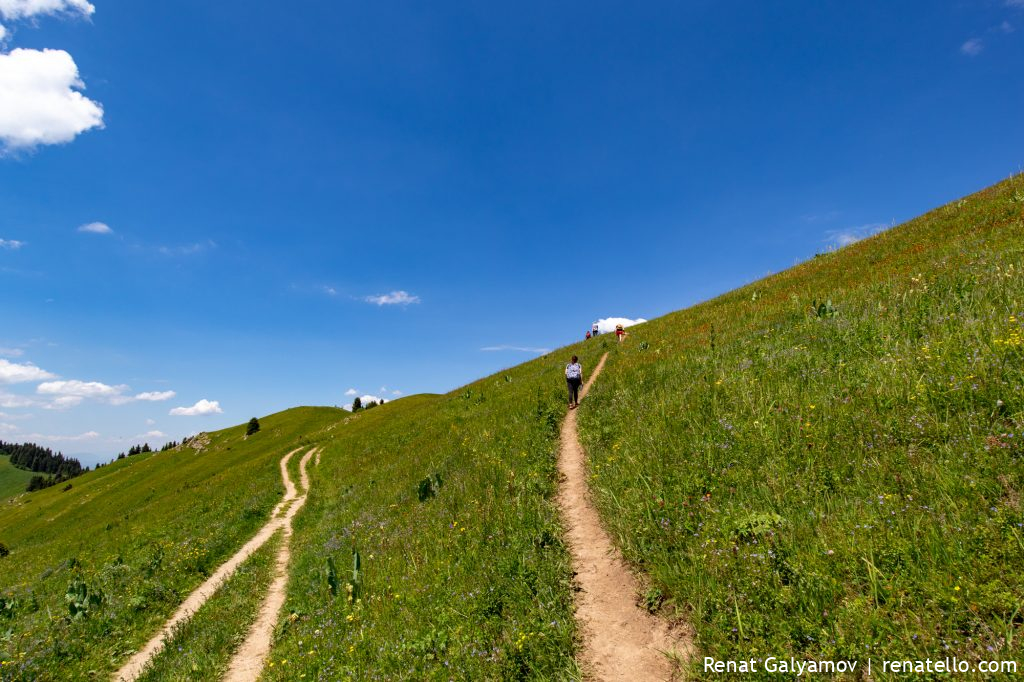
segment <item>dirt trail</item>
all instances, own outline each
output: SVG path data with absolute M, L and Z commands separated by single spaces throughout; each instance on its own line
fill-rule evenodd
M 265 597 L 257 618 L 251 627 L 245 640 L 233 657 L 223 681 L 228 682 L 249 682 L 259 679 L 272 644 L 274 630 L 285 599 L 288 580 L 288 567 L 290 560 L 290 542 L 292 531 L 291 521 L 305 503 L 309 487 L 307 464 L 314 453 L 318 464 L 320 454 L 317 448 L 306 453 L 300 461 L 300 476 L 303 492 L 287 510 L 281 521 L 284 537 L 277 556 L 274 578 Z
M 592 502 L 587 481 L 586 456 L 578 440 L 576 412 L 570 409 L 562 425 L 559 469 L 562 478 L 558 501 L 572 554 L 578 588 L 576 617 L 581 626 L 583 641 L 581 665 L 588 679 L 605 681 L 632 680 L 656 681 L 673 679 L 676 667 L 669 655 L 686 660 L 692 651 L 692 641 L 689 636 L 638 606 L 638 584 L 601 524 L 597 511 Z M 585 397 L 606 362 L 605 353 L 582 389 L 581 397 Z
M 286 517 L 290 522 L 291 510 L 285 518 L 279 517 L 280 512 L 295 500 L 297 491 L 288 474 L 287 465 L 291 457 L 302 448 L 287 453 L 280 462 L 280 469 L 286 492 L 284 496 L 271 513 L 270 520 L 237 552 L 225 562 L 201 585 L 191 593 L 155 636 L 119 670 L 115 674 L 113 679 L 118 682 L 133 682 L 139 677 L 150 660 L 157 655 L 171 636 L 176 626 L 190 619 L 195 613 L 236 570 L 239 566 L 272 537 L 275 532 L 284 526 Z M 303 471 L 302 484 L 308 488 L 308 482 L 305 476 L 304 465 L 312 450 L 302 459 Z M 305 499 L 304 493 L 301 500 Z

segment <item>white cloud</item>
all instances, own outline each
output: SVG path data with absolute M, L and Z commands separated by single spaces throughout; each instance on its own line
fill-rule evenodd
M 152 430 L 141 435 L 136 438 L 162 438 L 168 435 L 161 431 L 157 430 Z
M 549 353 L 552 349 L 540 347 L 533 347 L 509 345 L 501 345 L 482 347 L 480 350 L 484 352 L 496 352 L 511 351 L 542 354 Z
M 2 25 L 0 25 L 0 44 L 4 41 L 6 37 L 8 32 L 6 28 Z
M 372 401 L 376 401 L 379 405 L 384 399 L 380 397 L 372 395 L 363 395 L 358 397 L 359 398 L 363 406 Z M 352 410 L 353 402 L 343 406 L 343 409 L 350 411 Z
M 159 392 L 146 392 L 140 393 L 134 396 L 134 400 L 143 401 L 151 401 L 151 402 L 168 400 L 176 396 L 176 392 L 172 390 Z
M 1005 34 L 1010 34 L 1015 31 L 1015 27 L 1007 21 L 1004 20 L 996 29 L 998 31 Z M 1024 6 L 1024 2 L 1022 2 L 1022 6 Z
M 871 223 L 841 230 L 834 230 L 826 232 L 827 237 L 827 241 L 831 246 L 839 248 L 852 244 L 863 239 L 874 235 L 890 227 L 883 223 Z
M 63 380 L 41 383 L 37 388 L 37 393 L 44 395 L 69 396 L 83 398 L 112 398 L 119 397 L 129 387 L 125 385 L 112 386 L 96 381 L 86 382 L 75 380 Z
M 0 359 L 0 383 L 8 383 L 6 384 L 40 381 L 53 378 L 57 376 L 30 363 L 13 363 L 4 359 Z
M 191 407 L 179 407 L 171 409 L 169 414 L 173 416 L 198 416 L 224 413 L 217 401 L 210 401 L 202 398 Z
M 0 347 L 0 356 L 15 357 L 19 357 L 23 355 L 23 350 L 19 348 Z
M 984 44 L 981 39 L 973 38 L 964 42 L 960 47 L 960 52 L 969 56 L 976 56 L 982 52 L 984 48 Z
M 364 297 L 365 301 L 379 306 L 390 305 L 402 305 L 417 304 L 422 301 L 418 296 L 412 295 L 405 291 L 400 290 L 385 294 Z
M 77 228 L 77 232 L 84 233 L 106 235 L 113 233 L 113 230 L 106 223 L 100 222 L 91 222 L 80 226 Z
M 333 297 L 337 295 L 337 291 L 334 287 L 326 285 L 322 287 L 322 291 L 326 294 Z
M 395 390 L 391 391 L 392 395 L 396 396 L 400 396 L 403 395 L 403 392 L 399 390 Z
M 355 396 L 359 394 L 358 390 L 354 388 L 349 388 L 345 393 L 346 396 Z
M 80 396 L 61 396 L 54 399 L 49 403 L 44 405 L 44 408 L 50 410 L 60 410 L 67 409 L 78 406 L 83 402 L 84 398 Z
M 102 435 L 95 431 L 89 431 L 75 435 L 53 435 L 37 433 L 21 433 L 17 436 L 18 440 L 40 443 L 79 442 L 80 441 L 94 440 Z M 5 425 L 9 427 L 12 425 Z
M 145 420 L 146 425 L 148 426 L 152 426 L 156 424 L 156 420 L 149 418 Z
M 161 246 L 157 248 L 158 252 L 166 256 L 185 256 L 198 254 L 217 247 L 217 244 L 212 240 L 208 239 L 204 241 L 186 245 L 169 247 L 170 246 Z
M 1011 7 L 1024 8 L 1024 0 L 1006 0 L 1005 4 Z
M 602 333 L 610 333 L 615 331 L 616 326 L 621 324 L 624 328 L 647 322 L 647 320 L 642 318 L 633 319 L 621 317 L 609 317 L 597 320 L 598 329 Z
M 0 407 L 7 408 L 14 408 L 29 407 L 35 405 L 35 401 L 27 397 L 6 392 L 0 391 Z
M 15 20 L 29 18 L 40 15 L 52 15 L 60 13 L 78 13 L 87 17 L 92 15 L 95 11 L 95 7 L 86 0 L 0 0 L 0 15 L 9 20 Z
M 13 414 L 4 412 L 0 412 L 0 419 L 15 420 L 21 420 L 33 418 L 31 414 Z
M 0 54 L 0 142 L 9 150 L 31 149 L 39 145 L 70 142 L 79 134 L 91 129 L 103 127 L 103 109 L 99 104 L 85 97 L 78 91 L 84 88 L 73 58 L 66 51 L 49 49 L 37 50 L 18 48 L 7 54 Z
M 24 242 L 16 240 L 10 240 L 0 239 L 0 249 L 17 250 L 24 246 Z

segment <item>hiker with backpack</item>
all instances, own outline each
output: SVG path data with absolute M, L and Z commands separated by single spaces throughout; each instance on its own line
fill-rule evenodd
M 573 355 L 570 363 L 566 366 L 565 373 L 567 383 L 569 398 L 569 409 L 573 409 L 579 405 L 579 391 L 582 384 L 583 378 L 582 368 L 578 361 L 577 355 Z

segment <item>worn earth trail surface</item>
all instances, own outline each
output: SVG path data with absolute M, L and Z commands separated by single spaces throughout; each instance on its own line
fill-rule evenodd
M 318 464 L 320 455 L 318 449 L 314 448 L 305 454 L 300 461 L 300 477 L 303 493 L 282 513 L 280 526 L 283 530 L 284 537 L 276 561 L 274 578 L 269 588 L 256 620 L 251 627 L 245 640 L 230 662 L 227 674 L 223 678 L 225 682 L 248 682 L 257 680 L 263 669 L 273 641 L 274 630 L 286 596 L 288 577 L 288 567 L 290 560 L 290 541 L 292 533 L 292 520 L 305 503 L 309 487 L 307 465 L 314 453 Z
M 570 409 L 562 425 L 559 464 L 561 481 L 558 502 L 566 529 L 578 587 L 576 616 L 582 631 L 582 669 L 588 679 L 606 681 L 672 680 L 678 672 L 677 662 L 687 660 L 693 651 L 692 638 L 679 627 L 674 627 L 638 605 L 639 586 L 636 580 L 604 529 L 592 500 L 587 480 L 586 456 L 578 440 L 576 412 Z M 605 353 L 582 389 L 581 397 L 585 397 L 608 358 Z
M 287 453 L 280 462 L 281 475 L 286 491 L 284 497 L 275 507 L 268 522 L 243 547 L 224 563 L 201 585 L 193 591 L 154 637 L 115 674 L 113 679 L 118 682 L 134 682 L 141 674 L 147 665 L 163 648 L 178 625 L 190 619 L 198 610 L 236 570 L 247 559 L 264 544 L 280 529 L 284 529 L 287 538 L 282 548 L 287 551 L 287 539 L 290 535 L 291 519 L 305 501 L 308 482 L 305 465 L 315 450 L 310 450 L 300 462 L 303 491 L 301 497 L 297 497 L 297 491 L 288 474 L 287 467 L 289 460 L 300 448 Z M 281 569 L 281 557 L 279 552 L 278 563 L 278 573 Z M 236 679 L 255 679 L 259 672 L 258 668 L 251 678 Z

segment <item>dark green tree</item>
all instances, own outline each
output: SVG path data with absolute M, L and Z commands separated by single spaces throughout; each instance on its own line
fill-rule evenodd
M 254 434 L 260 430 L 260 425 L 258 420 L 256 417 L 252 417 L 248 423 L 246 433 L 246 437 Z
M 352 405 L 352 412 L 354 413 L 359 411 L 362 407 L 362 402 L 359 396 L 354 398 Z

